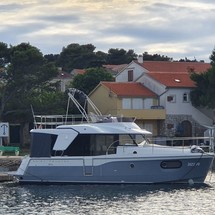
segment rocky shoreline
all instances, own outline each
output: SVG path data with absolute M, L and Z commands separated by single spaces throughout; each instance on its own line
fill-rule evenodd
M 0 156 L 0 182 L 11 181 L 15 180 L 14 179 L 14 177 L 10 175 L 7 174 L 7 172 L 12 171 L 16 171 L 19 166 L 21 163 L 23 157 L 21 156 Z

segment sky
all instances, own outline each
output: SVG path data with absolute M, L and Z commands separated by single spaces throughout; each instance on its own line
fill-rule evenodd
M 158 54 L 170 57 L 176 60 L 187 58 L 191 60 L 195 59 L 210 62 L 209 58 L 215 47 L 215 0 L 118 0 L 18 0 L 0 0 L 0 42 L 15 46 L 23 42 L 27 42 L 36 47 L 44 54 L 60 54 L 63 48 L 72 43 L 77 43 L 81 45 L 88 44 L 92 44 L 96 47 L 96 51 L 102 51 L 108 53 L 109 48 L 115 48 L 128 50 L 132 49 L 135 53 L 139 55 L 145 52 L 152 54 Z

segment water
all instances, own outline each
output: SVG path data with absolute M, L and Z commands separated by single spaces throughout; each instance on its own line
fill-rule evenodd
M 212 214 L 215 210 L 215 173 L 209 174 L 204 185 L 194 185 L 190 186 L 186 185 L 110 185 L 26 185 L 19 185 L 13 182 L 0 184 L 0 214 L 29 215 L 27 214 L 36 215 L 68 215 L 74 214 L 79 215 L 116 215 L 114 214 L 125 215 L 131 214 L 136 215 L 152 214 L 161 215 L 179 215 L 188 214 L 192 215 L 199 214 Z

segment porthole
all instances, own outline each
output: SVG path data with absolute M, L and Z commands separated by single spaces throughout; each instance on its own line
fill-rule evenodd
M 182 162 L 178 160 L 164 160 L 166 161 L 162 161 L 160 165 L 161 167 L 161 168 L 165 169 L 169 169 L 180 168 L 182 166 Z
M 164 160 L 161 164 L 162 169 L 163 168 L 167 168 L 167 164 Z

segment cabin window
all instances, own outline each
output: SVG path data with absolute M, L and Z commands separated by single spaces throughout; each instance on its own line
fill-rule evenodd
M 143 135 L 141 134 L 123 134 L 119 135 L 119 145 L 132 145 L 134 146 L 138 144 L 143 144 L 144 141 L 145 143 L 145 139 Z
M 119 145 L 134 145 L 135 136 L 127 134 L 121 134 L 123 135 L 119 135 Z
M 117 135 L 89 134 L 81 134 L 79 135 L 78 135 L 68 148 L 65 150 L 63 155 L 70 156 L 87 156 L 102 155 L 106 154 L 107 151 L 109 146 L 110 146 L 112 143 L 114 148 L 115 147 L 114 143 L 117 143 Z M 113 153 L 116 153 L 114 150 Z
M 121 134 L 123 135 L 115 134 L 79 134 L 66 150 L 64 151 L 62 155 L 67 156 L 92 156 L 110 154 L 115 154 L 116 152 L 117 146 L 122 145 L 136 145 L 137 143 L 141 143 L 143 140 L 143 136 L 141 135 Z M 139 137 L 136 136 L 141 136 L 141 138 Z
M 33 157 L 50 157 L 52 153 L 52 150 L 54 146 L 55 142 L 57 138 L 57 135 L 50 134 L 36 133 L 32 133 L 31 138 L 32 138 L 31 151 L 30 156 Z
M 109 154 L 113 154 L 116 153 L 116 148 L 118 144 L 118 140 L 117 135 L 92 135 L 91 138 L 91 145 L 90 152 L 91 150 L 91 155 L 103 155 L 107 153 Z
M 133 80 L 133 70 L 128 70 L 128 82 L 132 82 Z
M 63 155 L 66 156 L 90 156 L 90 135 L 78 135 L 75 139 L 64 152 Z

